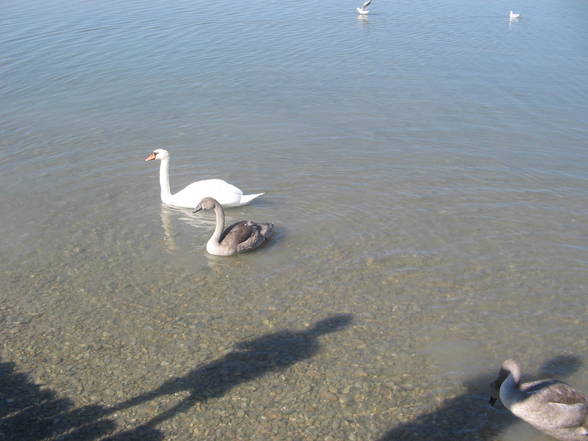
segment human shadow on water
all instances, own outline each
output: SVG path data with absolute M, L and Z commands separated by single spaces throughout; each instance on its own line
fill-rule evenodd
M 338 331 L 348 326 L 352 320 L 352 314 L 341 314 L 332 316 L 318 322 L 309 329 L 302 331 L 285 330 L 238 343 L 233 351 L 219 359 L 194 369 L 184 376 L 171 379 L 156 389 L 109 408 L 109 413 L 119 411 L 163 396 L 185 391 L 191 394 L 169 409 L 155 416 L 135 429 L 133 433 L 124 432 L 107 439 L 111 441 L 151 440 L 144 435 L 137 437 L 143 430 L 147 433 L 151 428 L 189 409 L 198 402 L 204 402 L 212 398 L 220 397 L 239 384 L 256 379 L 268 373 L 285 369 L 318 353 L 320 346 L 317 338 L 327 333 Z
M 383 435 L 378 441 L 426 441 L 482 441 L 493 439 L 507 427 L 518 420 L 503 406 L 492 408 L 488 402 L 490 395 L 490 382 L 495 379 L 501 364 L 489 369 L 489 373 L 466 381 L 467 392 L 454 398 L 449 399 L 442 403 L 442 407 L 432 412 L 420 416 L 412 421 L 398 425 Z M 571 374 L 581 366 L 581 361 L 578 357 L 567 355 L 562 355 L 549 360 L 542 365 L 539 372 L 536 376 L 522 374 L 525 382 L 548 377 L 560 379 Z
M 31 381 L 27 375 L 16 370 L 16 366 L 12 363 L 0 363 L 0 441 L 37 441 L 50 438 L 56 441 L 86 441 L 95 440 L 115 430 L 116 424 L 110 419 L 100 418 L 105 411 L 103 406 L 88 406 L 81 409 L 74 409 L 74 402 L 67 398 L 59 398 L 54 391 L 40 386 Z M 163 439 L 161 433 L 155 429 L 150 429 L 148 436 L 150 441 L 155 441 Z
M 184 376 L 171 379 L 156 389 L 110 407 L 91 405 L 75 409 L 73 400 L 57 397 L 56 393 L 31 382 L 25 374 L 16 372 L 14 364 L 0 362 L 0 441 L 38 441 L 46 439 L 57 441 L 90 441 L 100 439 L 104 441 L 159 441 L 165 438 L 155 426 L 189 409 L 196 403 L 223 395 L 239 384 L 256 379 L 270 372 L 283 370 L 318 353 L 320 348 L 318 338 L 325 334 L 343 329 L 352 322 L 352 314 L 333 315 L 318 322 L 305 331 L 284 330 L 238 343 L 233 351 L 223 357 L 195 369 Z M 177 404 L 136 427 L 110 436 L 116 429 L 116 423 L 107 417 L 112 414 L 172 393 L 188 391 L 189 395 Z

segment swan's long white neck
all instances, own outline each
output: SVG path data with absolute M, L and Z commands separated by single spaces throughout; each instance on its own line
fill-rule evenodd
M 160 177 L 159 175 L 161 194 L 161 200 L 166 203 L 171 197 L 170 185 L 169 180 L 169 158 L 161 159 L 160 170 Z
M 211 237 L 207 243 L 207 249 L 210 247 L 218 247 L 220 244 L 219 240 L 222 233 L 224 229 L 225 221 L 225 216 L 224 211 L 221 205 L 218 202 L 214 207 L 215 216 L 216 218 L 216 222 L 215 229 Z

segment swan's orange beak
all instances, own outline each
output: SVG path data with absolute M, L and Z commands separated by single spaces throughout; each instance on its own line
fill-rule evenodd
M 145 157 L 145 161 L 149 161 L 154 160 L 156 159 L 156 155 L 155 153 L 151 153 L 146 159 Z

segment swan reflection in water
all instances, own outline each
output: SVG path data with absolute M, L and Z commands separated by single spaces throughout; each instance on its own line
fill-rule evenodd
M 368 15 L 357 15 L 357 22 L 359 27 L 361 27 L 362 31 L 368 33 L 370 32 L 370 24 Z
M 173 253 L 178 252 L 178 246 L 176 240 L 178 236 L 176 223 L 178 220 L 189 227 L 194 233 L 191 237 L 197 238 L 201 236 L 206 239 L 215 226 L 215 220 L 210 218 L 194 215 L 191 209 L 174 207 L 161 204 L 161 220 L 163 231 L 163 239 L 168 252 Z M 200 244 L 190 239 L 188 246 L 191 248 Z
M 191 209 L 174 207 L 161 204 L 161 221 L 163 232 L 163 239 L 164 245 L 168 253 L 177 256 L 181 261 L 185 261 L 191 265 L 194 264 L 194 255 L 203 256 L 207 257 L 205 266 L 216 271 L 220 271 L 225 269 L 227 265 L 234 267 L 242 263 L 234 260 L 208 254 L 205 249 L 206 242 L 209 238 L 211 233 L 215 229 L 216 222 L 215 218 L 193 214 Z

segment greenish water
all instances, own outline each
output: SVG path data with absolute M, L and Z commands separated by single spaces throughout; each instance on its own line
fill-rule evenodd
M 542 437 L 501 410 L 487 407 L 487 385 L 504 358 L 517 358 L 530 378 L 541 374 L 560 377 L 585 391 L 588 236 L 587 61 L 586 5 L 568 2 L 443 4 L 375 1 L 368 19 L 357 19 L 354 3 L 242 2 L 137 2 L 5 2 L 1 19 L 0 196 L 2 350 L 0 376 L 0 438 L 12 439 L 225 440 L 536 440 Z M 273 241 L 255 253 L 226 259 L 207 256 L 204 247 L 213 227 L 212 216 L 160 205 L 157 165 L 142 161 L 157 146 L 170 150 L 172 192 L 198 179 L 223 178 L 250 193 L 267 193 L 249 206 L 227 210 L 228 220 L 249 219 L 276 224 Z M 510 24 L 506 15 L 516 6 L 523 18 Z

